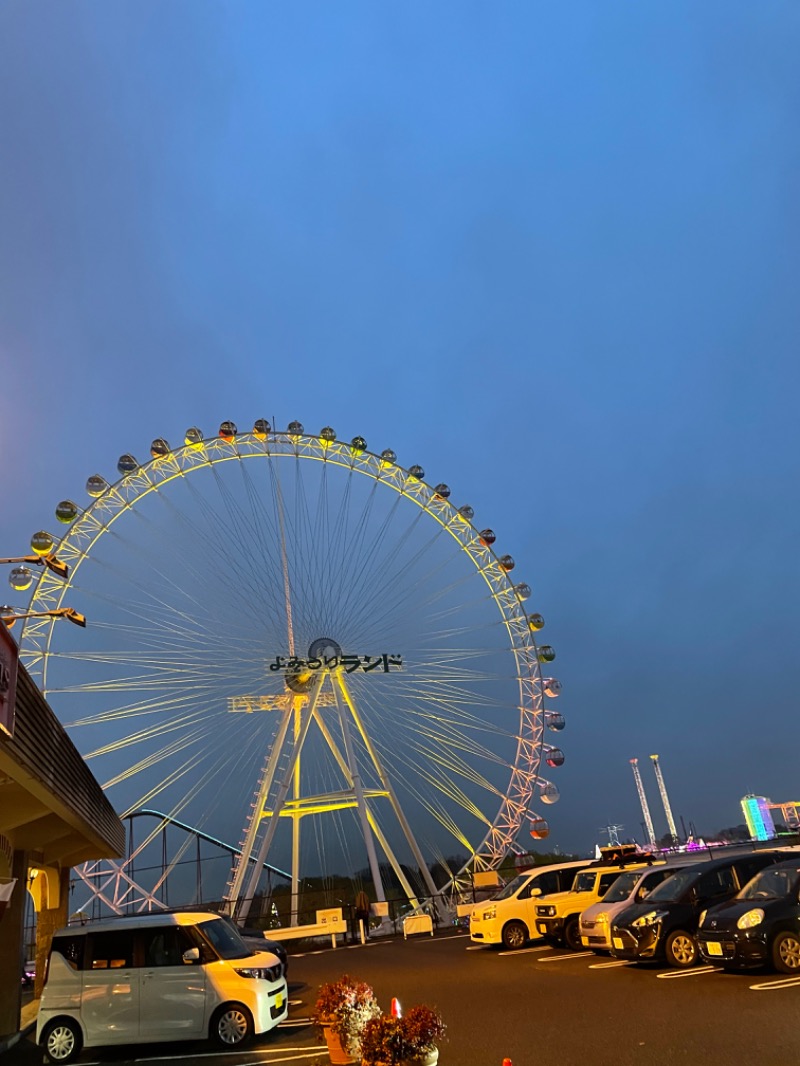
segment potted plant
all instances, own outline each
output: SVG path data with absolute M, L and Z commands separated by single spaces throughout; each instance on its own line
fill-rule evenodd
M 446 1026 L 438 1012 L 426 1005 L 418 1005 L 410 1009 L 403 1018 L 398 1018 L 381 1014 L 368 1022 L 363 1030 L 361 1043 L 362 1066 L 434 1066 L 438 1061 L 438 1043 L 446 1033 Z
M 438 1011 L 426 1005 L 418 1005 L 410 1008 L 401 1020 L 401 1054 L 400 1063 L 406 1066 L 435 1066 L 439 1058 L 438 1044 L 445 1035 L 446 1026 Z
M 402 1030 L 403 1020 L 393 1016 L 381 1014 L 367 1022 L 362 1034 L 361 1043 L 362 1066 L 396 1066 L 402 1061 L 403 1043 Z
M 361 1051 L 361 1036 L 367 1021 L 381 1014 L 372 987 L 345 974 L 333 982 L 324 984 L 320 987 L 312 1019 L 313 1023 L 318 1026 L 327 1045 L 331 1063 L 336 1066 L 358 1062 Z

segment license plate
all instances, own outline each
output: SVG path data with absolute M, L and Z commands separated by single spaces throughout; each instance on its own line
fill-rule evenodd
M 705 945 L 706 950 L 709 955 L 716 956 L 722 956 L 722 945 L 717 942 L 707 942 Z
M 619 950 L 623 950 L 623 939 L 614 937 L 613 940 L 613 945 L 615 949 Z
M 278 1010 L 282 1009 L 283 1003 L 283 995 L 284 994 L 280 993 L 276 995 L 275 1002 L 275 1008 Z

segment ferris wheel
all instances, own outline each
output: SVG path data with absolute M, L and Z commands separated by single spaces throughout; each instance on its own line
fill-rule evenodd
M 63 573 L 17 566 L 9 579 L 17 591 L 33 588 L 19 653 L 122 816 L 151 805 L 241 843 L 224 895 L 231 911 L 246 917 L 266 859 L 290 867 L 294 917 L 303 877 L 333 872 L 372 879 L 377 900 L 384 900 L 389 867 L 412 904 L 468 871 L 497 867 L 527 822 L 533 837 L 544 838 L 549 828 L 535 807 L 558 800 L 558 788 L 539 771 L 563 764 L 563 751 L 545 742 L 545 729 L 562 730 L 565 718 L 545 704 L 560 693 L 560 682 L 542 674 L 556 653 L 535 639 L 544 619 L 525 610 L 531 587 L 513 580 L 514 559 L 496 553 L 493 530 L 477 528 L 471 506 L 452 504 L 446 483 L 429 484 L 420 465 L 402 466 L 393 451 L 371 452 L 361 436 L 342 442 L 330 426 L 312 436 L 296 421 L 282 431 L 259 419 L 248 433 L 225 421 L 215 437 L 190 428 L 180 448 L 156 438 L 145 463 L 123 454 L 113 483 L 97 473 L 88 479 L 86 506 L 64 499 L 55 515 L 68 528 L 60 538 L 41 530 L 31 542 L 37 556 L 58 559 Z M 85 615 L 86 629 L 55 625 L 55 611 Z

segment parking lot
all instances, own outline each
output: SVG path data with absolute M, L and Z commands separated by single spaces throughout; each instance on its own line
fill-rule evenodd
M 727 1064 L 746 1061 L 761 1066 L 782 1066 L 800 1058 L 800 1030 L 795 1022 L 800 1004 L 800 977 L 785 977 L 763 970 L 731 974 L 704 965 L 684 972 L 656 966 L 642 967 L 583 952 L 573 953 L 536 944 L 514 952 L 475 946 L 461 930 L 444 936 L 376 941 L 348 948 L 324 949 L 290 957 L 290 1018 L 277 1032 L 236 1053 L 218 1053 L 205 1044 L 140 1045 L 134 1049 L 83 1052 L 80 1063 L 202 1062 L 208 1066 L 299 1063 L 321 1066 L 329 1061 L 308 1021 L 318 985 L 347 971 L 373 984 L 384 1010 L 396 996 L 404 1007 L 423 1001 L 437 1005 L 449 1026 L 448 1040 L 441 1047 L 440 1062 L 445 1066 L 500 1066 L 505 1056 L 516 1066 L 627 1066 L 671 1066 L 675 1063 Z M 30 1038 L 6 1055 L 8 1062 L 25 1064 L 43 1061 Z

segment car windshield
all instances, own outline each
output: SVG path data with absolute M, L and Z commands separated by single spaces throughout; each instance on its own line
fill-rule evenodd
M 199 924 L 198 928 L 211 944 L 222 959 L 234 959 L 248 957 L 254 953 L 247 947 L 237 931 L 222 918 L 216 918 Z
M 529 879 L 529 874 L 522 874 L 515 877 L 502 888 L 497 894 L 492 897 L 493 900 L 503 900 L 515 895 L 522 885 L 526 883 Z
M 595 885 L 596 873 L 593 871 L 589 872 L 582 872 L 577 874 L 574 880 L 570 891 L 575 892 L 588 892 L 593 891 Z
M 648 897 L 648 903 L 653 901 L 670 902 L 675 902 L 702 876 L 703 870 L 683 870 L 671 875 L 651 892 Z
M 779 899 L 789 897 L 797 897 L 800 886 L 800 868 L 785 869 L 767 868 L 755 876 L 740 892 L 738 898 L 745 900 L 764 899 Z
M 641 872 L 629 871 L 620 875 L 603 897 L 603 902 L 620 902 L 626 900 L 631 894 L 642 876 Z

